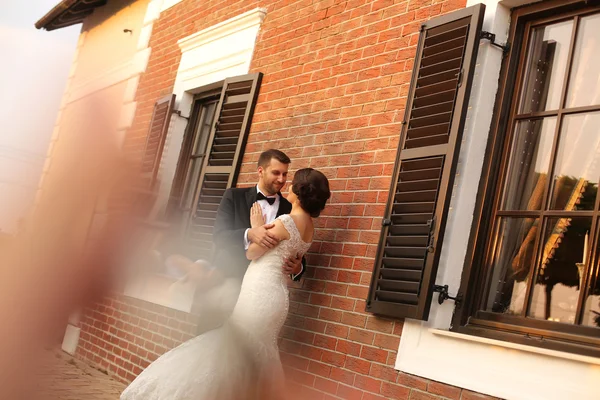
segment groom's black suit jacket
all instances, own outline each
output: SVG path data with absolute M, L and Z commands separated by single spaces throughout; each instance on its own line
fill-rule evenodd
M 212 238 L 216 248 L 213 264 L 227 275 L 242 278 L 250 262 L 246 257 L 244 246 L 244 236 L 246 229 L 251 228 L 250 221 L 250 211 L 252 206 L 257 200 L 258 189 L 254 186 L 247 188 L 231 188 L 226 190 L 220 203 L 218 209 Z M 292 204 L 279 194 L 279 207 L 276 216 L 287 214 L 291 212 Z M 302 272 L 293 279 L 299 280 Z

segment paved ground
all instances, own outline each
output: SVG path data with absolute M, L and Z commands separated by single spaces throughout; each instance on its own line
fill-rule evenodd
M 54 400 L 118 400 L 120 392 L 124 389 L 124 385 L 112 379 L 105 374 L 88 366 L 84 363 L 73 358 L 60 350 L 48 351 L 48 359 L 45 365 L 42 381 L 42 385 L 44 393 L 43 399 Z

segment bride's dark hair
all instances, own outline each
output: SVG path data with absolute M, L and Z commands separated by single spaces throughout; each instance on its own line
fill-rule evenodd
M 298 197 L 302 209 L 309 213 L 314 218 L 318 217 L 324 208 L 327 201 L 331 195 L 327 177 L 319 171 L 312 168 L 304 168 L 295 172 L 292 184 L 292 191 Z

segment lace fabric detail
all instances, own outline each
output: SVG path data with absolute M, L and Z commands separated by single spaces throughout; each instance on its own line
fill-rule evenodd
M 311 244 L 303 241 L 292 217 L 285 215 L 278 217 L 291 236 L 250 264 L 243 280 L 238 300 L 230 317 L 223 326 L 200 335 L 165 354 L 143 371 L 121 396 L 121 400 L 196 400 L 273 399 L 283 399 L 283 370 L 280 362 L 277 340 L 289 310 L 289 297 L 285 275 L 282 270 L 284 258 L 306 253 Z

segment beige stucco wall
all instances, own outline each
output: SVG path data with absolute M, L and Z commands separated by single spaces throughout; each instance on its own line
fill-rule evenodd
M 145 70 L 150 50 L 148 46 L 153 21 L 158 17 L 154 11 L 156 0 L 110 0 L 106 6 L 98 8 L 84 21 L 69 77 L 53 133 L 38 191 L 37 202 L 44 194 L 44 185 L 48 184 L 53 171 L 57 171 L 61 155 L 60 148 L 68 144 L 68 139 L 85 133 L 86 127 L 76 115 L 90 98 L 101 95 L 103 104 L 107 105 L 102 113 L 108 134 L 112 131 L 118 138 L 122 137 L 126 129 L 131 125 L 136 105 L 134 101 L 139 77 Z M 124 32 L 125 28 L 132 32 Z
M 123 2 L 113 0 L 103 7 L 96 9 L 92 15 L 85 20 L 81 31 L 85 33 L 85 41 L 80 50 L 74 82 L 75 87 L 87 80 L 96 78 L 103 74 L 120 67 L 131 60 L 137 51 L 138 42 L 143 25 L 145 15 L 149 0 L 130 0 Z M 123 32 L 127 29 L 132 32 Z

